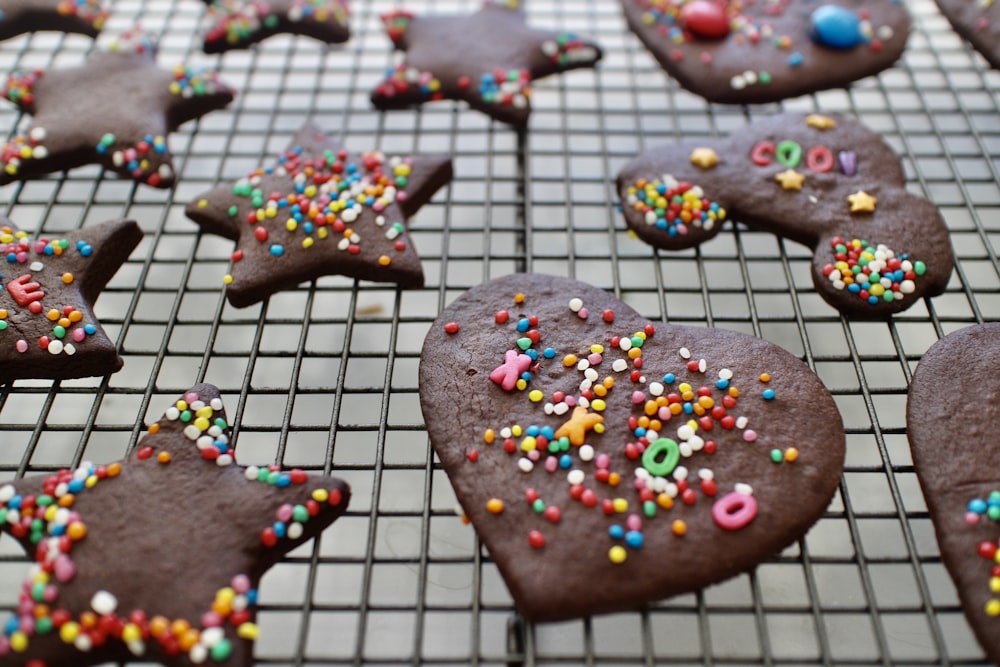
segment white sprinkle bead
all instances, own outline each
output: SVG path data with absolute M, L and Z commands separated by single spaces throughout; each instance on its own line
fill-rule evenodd
M 173 406 L 172 406 L 166 410 L 164 414 L 165 418 L 171 421 L 174 421 L 178 419 L 180 415 L 179 409 Z
M 201 631 L 200 643 L 209 648 L 213 647 L 225 637 L 225 630 L 221 627 L 209 627 Z
M 595 452 L 592 446 L 588 444 L 584 444 L 579 448 L 578 452 L 579 456 L 582 461 L 587 462 L 592 461 L 595 455 Z
M 288 527 L 286 533 L 289 539 L 295 540 L 300 538 L 304 531 L 303 525 L 298 522 L 292 522 Z
M 210 404 L 211 408 L 215 411 L 220 411 L 224 408 L 222 399 L 217 397 L 211 400 Z
M 244 477 L 249 481 L 255 481 L 259 473 L 259 466 L 251 465 L 246 468 L 244 472 Z
M 550 402 L 548 402 L 544 405 L 543 410 L 546 415 L 552 415 L 554 412 L 554 405 Z
M 186 437 L 190 440 L 195 441 L 200 437 L 201 433 L 199 428 L 193 424 L 188 424 L 190 425 L 186 426 L 183 432 Z
M 503 427 L 500 432 L 500 436 L 505 439 L 509 438 L 512 436 L 512 432 L 510 428 L 508 427 Z
M 599 375 L 597 371 L 592 368 L 588 368 L 584 373 L 585 378 L 593 383 L 599 381 Z
M 700 468 L 698 471 L 698 475 L 700 479 L 706 481 L 714 479 L 714 473 L 712 469 L 706 468 Z
M 127 642 L 126 645 L 130 652 L 134 655 L 138 657 L 144 655 L 146 650 L 146 645 L 142 640 L 138 639 L 134 639 Z
M 701 373 L 705 373 L 705 372 L 707 368 L 707 364 L 706 360 L 703 358 L 699 360 L 698 371 Z
M 577 370 L 583 372 L 590 368 L 590 364 L 589 359 L 583 358 L 578 361 L 577 366 Z
M 103 616 L 113 614 L 117 608 L 118 602 L 115 596 L 109 592 L 104 590 L 100 590 L 94 594 L 91 600 L 91 607 L 97 614 Z
M 43 263 L 39 261 L 35 261 L 30 265 L 30 269 L 35 272 L 40 271 L 44 269 L 44 265 Z
M 63 352 L 68 355 L 71 356 L 75 354 L 76 350 L 75 346 L 71 343 L 64 344 Z
M 695 434 L 689 439 L 687 443 L 691 448 L 694 452 L 701 451 L 703 448 L 705 443 L 704 439 L 699 436 Z
M 616 359 L 612 365 L 612 370 L 616 372 L 622 372 L 628 369 L 628 362 L 624 359 Z
M 619 347 L 622 351 L 626 351 L 630 350 L 632 346 L 631 339 L 624 336 L 619 339 Z
M 732 379 L 733 375 L 732 369 L 724 368 L 720 370 L 718 375 L 720 379 L 727 380 Z
M 736 427 L 739 429 L 745 429 L 748 424 L 748 418 L 745 416 L 740 416 L 736 421 Z
M 661 396 L 665 389 L 661 383 L 657 382 L 651 382 L 648 387 L 649 393 L 653 396 Z
M 7 484 L 3 486 L 0 486 L 0 503 L 6 503 L 13 498 L 16 493 L 16 491 L 13 485 Z
M 753 490 L 752 486 L 746 483 L 740 483 L 734 484 L 734 492 L 745 495 L 753 495 Z
M 681 347 L 678 352 L 679 352 L 680 357 L 684 359 L 690 359 L 691 355 L 690 351 L 685 347 Z
M 525 457 L 523 457 L 518 460 L 518 466 L 521 471 L 525 473 L 530 473 L 534 469 L 534 464 L 531 460 Z
M 214 440 L 211 436 L 203 435 L 198 437 L 195 444 L 199 450 L 204 450 L 210 447 L 214 447 Z
M 679 481 L 687 479 L 688 474 L 688 469 L 684 466 L 677 466 L 672 473 L 674 478 Z
M 685 458 L 690 457 L 693 453 L 693 449 L 689 442 L 681 442 L 678 448 L 680 455 Z
M 569 411 L 569 405 L 564 402 L 560 402 L 554 406 L 553 410 L 554 414 L 561 416 L 565 414 Z
M 575 313 L 580 311 L 583 306 L 583 301 L 579 298 L 572 298 L 569 302 L 569 307 L 571 311 Z
M 33 127 L 29 132 L 29 137 L 33 140 L 37 142 L 43 141 L 47 137 L 47 132 L 45 128 L 40 126 L 38 127 Z
M 194 645 L 189 652 L 188 657 L 193 664 L 202 664 L 208 659 L 208 650 L 206 646 L 200 643 Z
M 689 440 L 693 436 L 695 432 L 693 428 L 689 424 L 685 424 L 678 428 L 677 433 L 678 438 L 684 441 Z
M 57 339 L 49 342 L 47 350 L 51 355 L 58 355 L 63 351 L 64 347 L 63 342 Z
M 577 485 L 582 484 L 585 479 L 585 474 L 583 470 L 578 469 L 574 469 L 568 473 L 567 477 L 567 481 L 572 485 Z
M 89 652 L 92 648 L 92 641 L 89 635 L 85 633 L 79 633 L 73 642 L 73 646 L 79 651 L 85 653 Z
M 217 466 L 221 467 L 225 467 L 231 465 L 234 461 L 234 460 L 231 454 L 222 454 L 216 458 L 216 462 Z
M 664 493 L 667 489 L 669 482 L 668 480 L 662 477 L 655 477 L 651 479 L 650 485 L 652 489 L 656 493 Z
M 634 476 L 638 479 L 645 480 L 649 480 L 652 476 L 648 470 L 643 467 L 639 467 L 634 470 Z

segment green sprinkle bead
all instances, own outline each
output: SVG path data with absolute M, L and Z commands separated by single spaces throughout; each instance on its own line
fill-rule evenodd
M 529 349 L 532 345 L 532 340 L 526 337 L 522 337 L 517 340 L 517 346 L 523 351 Z
M 770 453 L 771 460 L 775 463 L 781 463 L 783 460 L 783 453 L 778 449 L 772 449 Z
M 302 505 L 297 505 L 293 508 L 292 517 L 295 522 L 303 523 L 309 520 L 309 514 L 307 509 Z
M 532 504 L 533 511 L 539 514 L 543 513 L 545 509 L 544 501 L 540 499 L 536 499 Z
M 647 518 L 651 518 L 655 517 L 656 513 L 657 506 L 654 501 L 645 501 L 643 504 L 643 513 Z
M 914 264 L 914 271 L 916 275 L 921 276 L 925 274 L 927 269 L 926 264 L 922 261 L 915 261 Z
M 53 328 L 53 335 L 58 339 L 63 339 L 66 334 L 66 328 L 60 325 L 58 325 Z
M 4 320 L 0 320 L 0 331 L 5 331 L 8 327 L 8 323 Z
M 210 653 L 211 659 L 216 662 L 223 662 L 229 659 L 233 651 L 231 640 L 223 638 L 211 648 Z

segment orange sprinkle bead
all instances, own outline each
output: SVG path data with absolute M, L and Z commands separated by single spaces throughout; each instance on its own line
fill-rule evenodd
M 157 615 L 150 619 L 149 626 L 151 634 L 155 637 L 160 637 L 169 633 L 170 627 L 170 623 L 168 619 L 161 615 Z
M 74 279 L 74 274 L 67 272 L 62 275 L 62 281 L 64 284 L 68 284 L 72 283 Z
M 487 429 L 484 434 L 484 442 L 488 444 L 492 444 L 495 440 L 496 435 L 494 429 Z
M 642 349 L 637 347 L 633 347 L 629 349 L 627 354 L 630 359 L 634 360 L 638 358 L 642 355 Z
M 171 631 L 174 636 L 179 637 L 181 636 L 191 628 L 190 624 L 187 620 L 183 619 L 176 619 L 171 625 Z
M 158 462 L 162 464 L 166 464 L 170 462 L 172 458 L 169 452 L 165 451 L 158 452 L 157 458 Z
M 602 383 L 605 388 L 609 390 L 614 387 L 615 382 L 614 377 L 608 376 L 604 378 Z
M 517 293 L 514 298 L 515 304 L 519 304 L 523 303 L 525 299 L 525 295 L 522 293 Z
M 734 387 L 730 387 L 728 390 L 729 395 L 734 398 L 738 398 L 740 393 L 738 388 Z
M 604 397 L 608 394 L 607 388 L 602 384 L 592 386 L 592 390 L 595 395 L 599 397 Z
M 387 266 L 391 264 L 391 258 L 386 255 L 381 255 L 378 259 L 379 265 L 383 266 Z
M 567 354 L 563 359 L 563 365 L 566 367 L 570 367 L 576 365 L 578 358 L 572 354 Z
M 655 401 L 647 400 L 644 405 L 644 411 L 645 415 L 650 416 L 654 415 L 657 411 L 658 407 Z
M 61 507 L 71 507 L 75 502 L 75 497 L 72 493 L 67 493 L 59 498 L 58 503 Z
M 679 403 L 674 403 L 669 405 L 669 410 L 672 415 L 677 415 L 683 412 L 683 406 Z
M 33 616 L 37 619 L 45 618 L 49 616 L 51 612 L 50 606 L 43 604 L 37 604 L 33 611 Z
M 213 602 L 211 606 L 213 611 L 220 616 L 225 617 L 229 616 L 232 611 L 231 601 L 224 599 L 216 598 Z
M 504 509 L 504 505 L 503 501 L 497 498 L 492 498 L 486 503 L 486 507 L 489 512 L 495 515 L 502 513 Z
M 692 406 L 693 413 L 697 416 L 702 416 L 706 414 L 706 409 L 699 404 L 695 403 Z
M 651 419 L 649 423 L 649 429 L 655 431 L 659 432 L 662 428 L 662 422 L 658 419 Z
M 714 400 L 709 396 L 701 396 L 698 400 L 699 406 L 707 410 L 712 408 L 715 404 Z
M 613 487 L 617 487 L 621 481 L 621 477 L 619 473 L 615 472 L 610 472 L 608 479 L 608 484 Z
M 87 529 L 85 524 L 80 521 L 73 521 L 67 527 L 67 536 L 73 541 L 78 541 L 83 539 L 87 534 Z
M 107 477 L 111 478 L 116 477 L 121 473 L 122 468 L 120 463 L 115 462 L 108 465 L 106 469 Z
M 148 430 L 148 434 L 152 435 L 158 433 L 160 426 L 159 428 L 159 423 L 154 423 L 149 426 Z
M 637 423 L 640 427 L 644 428 L 648 428 L 650 422 L 649 417 L 645 416 L 638 417 Z
M 62 327 L 66 328 L 70 327 L 72 323 L 69 319 L 70 318 L 63 317 L 58 320 L 57 324 Z
M 678 519 L 672 522 L 672 532 L 678 537 L 682 536 L 686 533 L 687 529 L 686 523 L 682 520 Z
M 98 616 L 93 612 L 88 610 L 81 613 L 79 618 L 79 622 L 82 627 L 89 629 L 96 627 L 98 620 Z
M 784 451 L 784 456 L 785 460 L 789 462 L 794 462 L 798 457 L 799 453 L 796 447 L 790 447 Z
M 668 510 L 672 508 L 674 504 L 674 500 L 668 494 L 664 493 L 659 493 L 656 498 L 656 503 L 661 509 Z
M 51 321 L 57 321 L 60 317 L 60 312 L 55 309 L 51 309 L 46 313 L 46 317 Z
M 765 383 L 769 382 L 771 378 L 770 374 L 766 373 L 762 373 L 761 375 L 760 373 L 759 380 L 764 383 Z
M 186 652 L 191 650 L 200 640 L 200 632 L 196 629 L 190 628 L 178 637 L 178 642 L 182 650 Z

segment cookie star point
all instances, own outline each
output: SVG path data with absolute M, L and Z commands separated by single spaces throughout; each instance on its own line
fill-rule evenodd
M 857 192 L 847 196 L 850 206 L 850 213 L 856 213 L 861 212 L 870 213 L 874 212 L 876 207 L 877 199 L 863 190 Z
M 20 614 L 0 632 L 0 660 L 14 652 L 29 665 L 35 658 L 53 666 L 125 661 L 137 657 L 173 667 L 207 662 L 229 667 L 247 667 L 253 662 L 252 640 L 257 634 L 255 608 L 260 576 L 286 553 L 321 532 L 346 509 L 351 489 L 339 479 L 268 467 L 239 467 L 233 460 L 231 432 L 218 389 L 203 383 L 184 393 L 147 432 L 127 459 L 106 465 L 82 464 L 77 468 L 0 485 L 0 529 L 11 534 L 39 565 L 33 583 L 43 583 L 55 604 L 38 601 L 26 585 L 19 600 Z M 86 619 L 96 617 L 107 620 L 98 626 Z M 59 632 L 42 631 L 58 622 Z
M 452 178 L 451 158 L 444 156 L 386 156 L 379 152 L 352 154 L 312 124 L 306 124 L 272 166 L 261 167 L 234 184 L 222 185 L 195 198 L 186 208 L 186 215 L 207 232 L 237 241 L 231 273 L 225 279 L 229 303 L 239 308 L 257 303 L 273 293 L 325 275 L 341 275 L 380 282 L 394 282 L 408 288 L 423 285 L 423 270 L 406 228 L 407 220 Z
M 349 10 L 346 0 L 270 0 L 266 3 L 249 0 L 211 0 L 207 14 L 210 25 L 203 42 L 203 50 L 207 53 L 217 53 L 237 49 L 245 49 L 273 35 L 282 33 L 307 36 L 329 44 L 341 43 L 350 39 Z
M 51 30 L 82 34 L 95 38 L 102 29 L 109 14 L 106 3 L 101 0 L 75 0 L 68 2 L 64 0 L 1 0 L 0 7 L 0 40 L 5 40 L 24 33 L 43 30 Z
M 156 66 L 154 45 L 139 31 L 129 31 L 106 50 L 94 51 L 79 68 L 12 73 L 0 94 L 34 117 L 26 132 L 15 136 L 0 147 L 0 184 L 41 176 L 52 172 L 95 163 L 122 176 L 157 187 L 170 187 L 176 178 L 166 136 L 181 124 L 228 105 L 233 99 L 233 91 L 219 80 L 215 73 L 180 65 L 169 71 Z M 119 96 L 126 91 L 130 102 L 123 105 Z
M 806 176 L 792 169 L 788 169 L 775 175 L 774 180 L 779 183 L 784 190 L 788 190 L 801 191 Z
M 383 17 L 387 33 L 396 48 L 403 52 L 403 59 L 372 92 L 371 101 L 377 109 L 399 109 L 443 99 L 461 100 L 497 120 L 518 126 L 526 125 L 531 109 L 532 82 L 540 78 L 575 68 L 592 67 L 602 56 L 600 47 L 572 33 L 540 30 L 528 26 L 520 3 L 488 0 L 478 12 L 461 16 L 418 16 L 406 10 L 397 10 Z

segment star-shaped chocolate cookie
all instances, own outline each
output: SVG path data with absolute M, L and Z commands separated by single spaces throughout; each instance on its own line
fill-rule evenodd
M 235 465 L 230 429 L 217 388 L 203 383 L 193 388 L 171 405 L 124 461 L 102 465 L 84 462 L 79 467 L 0 485 L 0 529 L 14 537 L 37 563 L 30 580 L 25 582 L 15 617 L 0 630 L 0 662 L 6 666 L 76 667 L 136 659 L 186 667 L 193 664 L 249 666 L 252 662 L 258 584 L 263 573 L 285 554 L 322 531 L 347 508 L 349 485 L 338 479 L 269 467 Z
M 108 15 L 108 11 L 101 0 L 1 0 L 0 5 L 0 40 L 5 40 L 24 33 L 47 30 L 78 33 L 94 37 L 100 32 Z
M 325 275 L 342 275 L 379 282 L 393 282 L 405 287 L 422 287 L 424 278 L 420 260 L 409 237 L 405 221 L 452 178 L 451 159 L 445 156 L 389 157 L 380 152 L 349 154 L 337 140 L 323 134 L 315 125 L 306 124 L 295 137 L 287 150 L 269 166 L 262 166 L 234 184 L 222 185 L 195 198 L 186 208 L 186 214 L 206 231 L 237 241 L 231 276 L 226 276 L 228 300 L 237 308 L 251 305 L 276 292 Z
M 124 363 L 94 314 L 93 305 L 105 286 L 141 240 L 143 233 L 135 221 L 117 220 L 74 231 L 58 237 L 42 237 L 32 240 L 9 220 L 0 215 L 0 375 L 0 385 L 24 378 L 63 379 L 105 375 L 119 370 Z
M 535 29 L 527 26 L 520 0 L 496 1 L 488 0 L 478 12 L 465 16 L 438 16 L 418 17 L 407 11 L 396 11 L 383 16 L 387 32 L 397 48 L 405 52 L 404 60 L 388 72 L 384 81 L 377 86 L 371 96 L 372 103 L 379 109 L 395 109 L 442 99 L 464 100 L 471 106 L 500 121 L 519 126 L 526 126 L 531 109 L 532 83 L 539 78 L 571 69 L 593 66 L 603 55 L 598 46 L 571 33 Z
M 204 52 L 216 53 L 234 49 L 244 49 L 273 35 L 283 33 L 308 36 L 329 44 L 346 42 L 350 36 L 348 3 L 344 0 L 213 0 L 209 5 L 208 15 L 211 25 L 204 39 Z
M 120 175 L 157 187 L 169 187 L 176 181 L 172 158 L 166 143 L 166 135 L 185 122 L 226 106 L 233 100 L 233 91 L 219 81 L 214 73 L 180 65 L 169 71 L 156 66 L 154 46 L 139 33 L 128 33 L 108 51 L 95 51 L 81 67 L 50 71 L 14 72 L 8 79 L 1 95 L 34 117 L 25 132 L 14 137 L 0 148 L 0 185 L 95 162 Z

